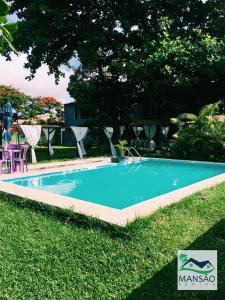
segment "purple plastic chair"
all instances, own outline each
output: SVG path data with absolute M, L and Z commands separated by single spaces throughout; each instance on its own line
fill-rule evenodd
M 6 149 L 1 149 L 0 154 L 1 152 L 0 165 L 0 176 L 2 173 L 2 168 L 4 163 L 6 164 L 8 171 L 9 173 L 10 171 L 9 165 L 11 164 L 11 162 L 10 157 L 8 152 L 6 151 L 4 150 Z
M 9 152 L 9 158 L 11 161 L 11 172 L 12 174 L 15 170 L 16 169 L 15 158 L 19 158 L 20 154 L 20 145 L 18 144 L 8 144 L 4 146 L 5 150 L 8 150 Z
M 20 145 L 18 144 L 8 144 L 7 146 L 6 144 L 6 149 L 9 150 L 19 150 L 20 149 Z
M 18 164 L 19 165 L 20 171 L 24 173 L 24 165 L 26 165 L 26 170 L 28 173 L 27 158 L 27 154 L 29 147 L 30 146 L 26 144 L 22 146 L 18 158 L 16 158 L 14 159 L 15 165 L 16 168 Z

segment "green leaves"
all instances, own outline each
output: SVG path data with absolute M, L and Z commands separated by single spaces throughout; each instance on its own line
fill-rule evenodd
M 225 157 L 224 147 L 225 141 L 225 119 L 223 118 L 220 120 L 217 115 L 219 107 L 218 103 L 214 103 L 203 107 L 200 112 L 197 116 L 192 114 L 182 114 L 176 118 L 170 119 L 172 123 L 177 125 L 179 129 L 178 133 L 176 135 L 174 140 L 170 141 L 169 146 L 170 153 L 173 157 L 185 159 L 203 160 L 224 161 Z
M 9 6 L 7 4 L 4 0 L 0 0 L 0 16 L 3 16 L 7 14 L 9 10 Z
M 13 39 L 12 34 L 16 32 L 18 29 L 17 24 L 12 22 L 8 22 L 6 16 L 9 10 L 9 7 L 4 0 L 0 0 L 0 53 L 4 52 L 4 51 L 7 47 L 12 48 L 10 49 L 16 53 L 17 53 L 17 51 L 13 45 L 13 43 L 12 45 Z
M 7 23 L 7 18 L 4 16 L 0 16 L 0 23 Z
M 18 27 L 17 23 L 11 22 L 9 22 L 5 24 L 4 27 L 8 32 L 13 33 L 17 32 L 18 28 Z
M 17 28 L 17 25 L 12 23 L 7 23 L 4 25 L 0 25 L 0 43 L 1 47 L 0 48 L 0 52 L 3 52 L 6 47 L 6 45 L 13 51 L 17 54 L 18 53 L 14 46 L 13 47 L 12 41 L 13 43 L 13 38 L 11 34 L 11 32 L 16 32 Z
M 81 62 L 82 68 L 75 70 L 74 75 L 70 79 L 69 91 L 72 97 L 76 99 L 83 108 L 94 112 L 99 111 L 99 118 L 106 123 L 120 119 L 127 122 L 131 115 L 136 110 L 142 111 L 146 119 L 170 117 L 186 111 L 197 113 L 202 106 L 210 102 L 225 98 L 224 84 L 225 80 L 225 11 L 224 0 L 201 2 L 203 1 L 177 0 L 172 1 L 158 0 L 144 1 L 140 0 L 130 1 L 116 1 L 112 0 L 94 1 L 66 1 L 62 2 L 43 0 L 24 1 L 14 0 L 12 4 L 12 12 L 19 13 L 20 19 L 20 29 L 16 35 L 15 46 L 23 52 L 29 53 L 27 66 L 33 76 L 42 63 L 48 64 L 50 70 L 56 77 L 60 75 L 60 66 L 75 57 Z M 130 30 L 135 27 L 139 30 Z
M 124 156 L 125 154 L 126 147 L 128 143 L 126 140 L 119 140 L 119 142 L 116 146 L 115 144 L 116 149 L 119 151 L 120 156 Z

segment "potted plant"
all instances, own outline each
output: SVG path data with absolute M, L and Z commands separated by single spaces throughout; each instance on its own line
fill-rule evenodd
M 111 158 L 111 162 L 117 163 L 122 162 L 128 159 L 127 158 L 125 155 L 126 149 L 126 145 L 128 144 L 126 140 L 122 140 L 116 145 L 115 146 L 117 150 L 118 150 L 119 154 L 118 156 L 115 156 Z

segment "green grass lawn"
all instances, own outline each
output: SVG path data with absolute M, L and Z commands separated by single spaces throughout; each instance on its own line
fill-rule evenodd
M 48 148 L 45 146 L 36 146 L 35 149 L 36 154 L 38 163 L 54 162 L 61 161 L 65 161 L 77 159 L 80 159 L 78 152 L 77 147 L 73 146 L 54 146 L 53 148 L 55 153 L 54 154 L 51 158 L 49 158 L 48 153 Z M 89 147 L 87 150 L 87 155 L 83 157 L 85 158 L 89 158 L 103 156 L 111 156 L 110 149 L 109 149 L 106 144 L 106 147 Z M 178 159 L 180 158 L 170 156 L 166 153 L 161 151 L 153 152 L 147 152 L 142 150 L 138 150 L 138 151 L 142 157 L 146 157 L 146 158 L 150 157 L 155 158 L 163 158 Z M 28 162 L 30 162 L 30 154 L 28 151 Z
M 95 300 L 125 299 L 129 300 L 140 299 L 189 299 L 225 299 L 225 183 L 203 192 L 207 199 L 201 201 L 200 192 L 180 202 L 160 210 L 150 217 L 138 220 L 126 228 L 122 229 L 58 209 L 51 208 L 29 201 L 0 193 L 0 299 L 36 299 L 66 300 L 87 299 Z M 219 289 L 216 293 L 212 291 L 198 292 L 177 291 L 176 282 L 176 255 L 178 249 L 218 249 L 218 271 Z
M 38 164 L 39 163 L 51 162 L 60 161 L 65 161 L 69 160 L 80 159 L 79 155 L 78 154 L 77 147 L 73 146 L 54 146 L 53 148 L 55 153 L 54 154 L 51 158 L 49 158 L 48 153 L 48 148 L 45 146 L 36 146 L 35 149 Z M 87 150 L 88 154 L 85 158 L 96 157 L 100 155 L 98 149 L 95 147 L 93 147 Z M 28 153 L 28 163 L 30 160 L 30 156 L 29 158 L 30 153 Z

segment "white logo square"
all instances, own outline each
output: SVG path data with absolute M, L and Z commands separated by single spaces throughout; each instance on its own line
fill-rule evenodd
M 177 285 L 178 290 L 217 290 L 217 250 L 178 250 L 177 267 L 178 267 L 177 274 L 177 281 L 178 287 Z

